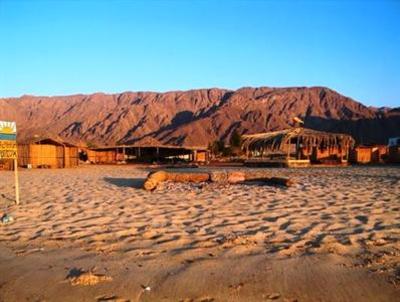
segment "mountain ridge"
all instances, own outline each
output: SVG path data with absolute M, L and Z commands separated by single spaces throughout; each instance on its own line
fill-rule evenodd
M 347 133 L 353 135 L 359 143 L 387 143 L 387 137 L 400 136 L 400 108 L 380 108 L 368 107 L 353 99 L 342 95 L 330 88 L 318 86 L 308 87 L 289 87 L 281 88 L 265 87 L 243 87 L 236 90 L 215 88 L 194 89 L 163 92 L 127 92 L 112 94 L 101 93 L 85 94 L 77 94 L 66 96 L 25 96 L 9 98 L 0 98 L 0 120 L 17 120 L 20 140 L 35 136 L 55 136 L 76 144 L 90 143 L 101 146 L 121 144 L 164 144 L 184 146 L 205 146 L 217 138 L 227 141 L 234 130 L 242 134 L 278 130 L 290 127 L 294 116 L 302 117 L 305 121 L 305 126 L 318 130 Z

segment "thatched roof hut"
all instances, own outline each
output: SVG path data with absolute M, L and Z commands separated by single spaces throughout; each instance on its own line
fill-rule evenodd
M 274 151 L 287 151 L 286 147 L 289 142 L 293 142 L 293 140 L 299 140 L 299 143 L 306 147 L 323 146 L 326 148 L 333 146 L 338 146 L 343 148 L 354 146 L 355 140 L 348 134 L 324 132 L 305 128 L 293 128 L 284 130 L 271 132 L 246 135 L 241 136 L 243 140 L 242 147 L 245 150 L 251 150 L 263 148 L 266 152 L 267 150 Z
M 271 160 L 274 155 L 284 156 L 287 160 L 291 159 L 316 161 L 322 158 L 332 157 L 333 155 L 342 158 L 345 154 L 347 159 L 348 152 L 354 145 L 355 141 L 350 135 L 339 133 L 324 132 L 300 127 L 295 128 L 265 133 L 246 135 L 242 135 L 242 150 L 246 151 L 246 155 L 257 155 L 254 157 L 270 157 Z

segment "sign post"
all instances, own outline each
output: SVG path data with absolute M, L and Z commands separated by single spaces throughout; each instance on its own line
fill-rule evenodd
M 19 202 L 19 188 L 18 167 L 17 156 L 16 127 L 16 123 L 7 121 L 0 121 L 0 159 L 14 159 L 14 165 L 15 187 L 15 193 L 16 199 L 15 201 L 18 206 Z

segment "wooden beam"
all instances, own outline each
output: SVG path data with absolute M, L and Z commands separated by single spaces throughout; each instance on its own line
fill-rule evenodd
M 15 158 L 14 161 L 14 167 L 15 185 L 15 191 L 16 199 L 15 201 L 16 205 L 19 205 L 20 201 L 19 194 L 19 184 L 18 169 L 18 165 L 17 158 Z

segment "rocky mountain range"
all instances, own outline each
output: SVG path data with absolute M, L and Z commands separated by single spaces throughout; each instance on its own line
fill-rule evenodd
M 387 144 L 388 137 L 400 136 L 400 108 L 378 108 L 368 107 L 350 98 L 324 87 L 268 88 L 270 87 L 250 88 L 245 87 L 237 90 L 214 89 L 201 89 L 186 91 L 175 91 L 162 93 L 150 92 L 126 92 L 118 94 L 108 94 L 98 93 L 87 95 L 56 96 L 52 97 L 24 96 L 17 98 L 0 98 L 0 120 L 17 120 L 18 140 L 26 140 L 34 136 L 49 137 L 57 137 L 72 143 L 102 146 L 124 144 L 205 146 L 217 139 L 228 141 L 233 131 L 237 130 L 240 134 L 262 132 L 283 129 L 291 126 L 293 117 L 297 116 L 305 120 L 305 126 L 313 129 L 351 134 L 360 144 L 376 143 Z

